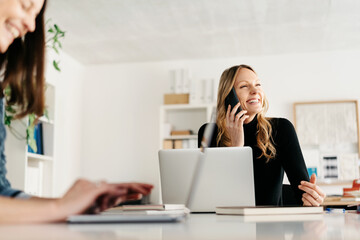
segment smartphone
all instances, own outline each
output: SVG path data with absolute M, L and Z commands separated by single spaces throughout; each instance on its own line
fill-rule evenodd
M 225 100 L 225 108 L 227 109 L 229 104 L 230 106 L 231 104 L 231 108 L 230 112 L 234 107 L 239 101 L 239 100 L 236 94 L 236 93 L 234 86 L 228 95 Z M 235 114 L 235 117 L 241 110 L 242 112 L 242 108 L 241 105 L 240 105 Z

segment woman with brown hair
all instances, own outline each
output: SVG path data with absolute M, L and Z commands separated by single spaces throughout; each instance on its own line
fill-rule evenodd
M 1 119 L 0 124 L 0 223 L 7 222 L 47 222 L 64 221 L 69 215 L 78 214 L 90 211 L 100 211 L 126 200 L 139 198 L 150 193 L 153 186 L 149 184 L 135 183 L 109 184 L 103 181 L 98 183 L 91 182 L 83 179 L 76 181 L 64 196 L 58 199 L 48 199 L 33 197 L 12 188 L 6 178 L 4 147 L 6 133 L 3 119 L 4 111 L 4 90 L 8 85 L 12 90 L 9 98 L 5 99 L 10 104 L 15 104 L 18 108 L 17 118 L 21 118 L 32 112 L 41 117 L 44 111 L 44 58 L 45 48 L 44 15 L 46 0 L 0 0 L 0 74 L 1 84 L 0 115 Z
M 316 184 L 316 175 L 312 175 L 310 181 L 295 130 L 291 122 L 283 118 L 267 118 L 265 115 L 268 109 L 268 102 L 262 88 L 261 83 L 255 71 L 249 65 L 238 65 L 225 70 L 221 75 L 218 92 L 217 109 L 216 130 L 211 142 L 210 147 L 235 147 L 250 146 L 253 151 L 253 156 L 256 205 L 281 205 L 282 184 L 285 170 L 292 187 L 297 204 L 308 206 L 319 206 L 324 200 L 325 194 Z M 230 105 L 225 106 L 225 99 L 234 87 L 239 102 L 232 110 Z M 199 141 L 201 140 L 204 133 L 205 124 L 199 131 Z M 236 114 L 238 109 L 242 111 Z

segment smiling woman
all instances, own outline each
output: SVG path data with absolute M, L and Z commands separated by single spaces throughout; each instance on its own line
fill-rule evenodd
M 3 53 L 6 51 L 9 46 L 16 38 L 25 36 L 27 32 L 35 32 L 35 17 L 38 16 L 40 18 L 44 16 L 39 12 L 44 8 L 44 0 L 1 0 L 0 3 L 2 7 L 0 10 L 0 48 L 0 52 Z
M 44 13 L 46 1 L 42 0 L 0 0 L 0 50 L 2 54 L 0 54 L 0 69 L 5 69 L 4 76 L 1 87 L 0 97 L 3 97 L 3 90 L 9 85 L 11 89 L 11 96 L 7 100 L 10 105 L 18 104 L 21 108 L 17 115 L 18 117 L 22 117 L 30 113 L 34 113 L 41 116 L 44 110 L 44 56 L 45 50 Z
M 216 127 L 217 131 L 212 140 L 211 147 L 221 146 L 222 147 L 235 147 L 251 146 L 253 153 L 255 192 L 256 205 L 282 205 L 282 185 L 285 170 L 296 198 L 296 204 L 310 206 L 319 206 L 323 201 L 325 197 L 324 192 L 316 184 L 316 178 L 314 174 L 309 178 L 295 130 L 292 124 L 287 119 L 281 118 L 269 118 L 265 117 L 268 107 L 268 103 L 260 81 L 255 71 L 249 65 L 239 65 L 226 69 L 222 74 L 220 80 L 218 94 Z M 233 87 L 240 102 L 233 109 L 229 106 L 225 106 L 225 99 Z M 199 129 L 199 140 L 203 136 L 205 125 Z M 240 105 L 243 110 L 236 114 L 236 112 Z
M 19 190 L 12 189 L 6 178 L 6 174 L 4 149 L 6 132 L 3 119 L 3 105 L 4 89 L 9 85 L 11 90 L 10 97 L 6 99 L 9 104 L 18 106 L 19 111 L 16 116 L 19 118 L 31 113 L 41 116 L 44 110 L 44 54 L 45 50 L 44 25 L 44 13 L 46 5 L 46 0 L 0 0 L 0 77 L 1 81 L 0 90 L 0 194 L 0 223 L 7 222 L 44 222 L 63 221 L 70 215 L 83 213 L 87 211 L 99 211 L 118 204 L 123 201 L 138 198 L 151 192 L 153 185 L 138 183 L 127 183 L 111 184 L 104 182 L 96 183 L 85 180 L 77 180 L 63 197 L 58 199 L 48 199 L 33 197 L 26 194 Z

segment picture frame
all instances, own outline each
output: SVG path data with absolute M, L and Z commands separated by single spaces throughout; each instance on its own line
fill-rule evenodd
M 360 157 L 360 140 L 358 100 L 338 100 L 334 101 L 323 101 L 297 102 L 293 103 L 294 123 L 306 164 L 308 168 L 317 171 L 324 180 L 328 179 L 343 180 L 349 177 L 356 177 L 359 175 L 358 160 Z M 329 157 L 337 159 L 335 164 L 327 160 Z M 351 170 L 356 169 L 356 171 Z

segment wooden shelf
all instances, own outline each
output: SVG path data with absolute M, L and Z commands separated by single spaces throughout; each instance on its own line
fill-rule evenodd
M 45 161 L 53 161 L 53 157 L 49 156 L 47 156 L 39 154 L 31 153 L 27 153 L 27 156 L 29 160 Z
M 46 118 L 46 117 L 43 116 L 39 118 L 39 122 L 40 121 L 44 123 L 53 124 L 55 123 L 53 121 Z
M 164 140 L 171 140 L 186 139 L 196 139 L 199 137 L 196 135 L 177 135 L 175 136 L 165 137 Z
M 164 141 L 168 141 L 177 140 L 182 141 L 183 144 L 181 148 L 197 148 L 197 140 L 198 138 L 197 133 L 200 127 L 205 123 L 209 122 L 211 118 L 214 109 L 216 105 L 215 103 L 200 103 L 198 104 L 176 104 L 162 105 L 160 108 L 160 149 L 164 148 Z M 171 130 L 191 130 L 193 134 L 189 135 L 169 135 L 171 132 Z
M 161 107 L 165 110 L 173 110 L 190 109 L 205 109 L 209 107 L 214 107 L 217 105 L 214 103 L 212 104 L 174 104 L 164 105 Z

